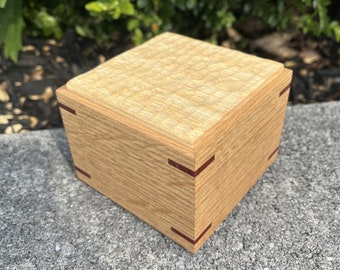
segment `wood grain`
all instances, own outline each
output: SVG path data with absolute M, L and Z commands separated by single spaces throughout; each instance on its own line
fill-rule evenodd
M 275 159 L 280 141 L 281 132 L 284 118 L 288 95 L 279 97 L 279 92 L 291 81 L 291 71 L 285 69 L 281 75 L 264 88 L 259 90 L 253 98 L 248 100 L 237 110 L 232 114 L 227 116 L 199 143 L 195 149 L 196 162 L 203 160 L 214 153 L 216 159 L 209 169 L 196 178 L 195 195 L 195 237 L 212 221 L 213 227 L 195 247 L 196 251 L 200 246 L 226 217 L 266 170 Z
M 196 252 L 261 176 L 274 160 L 277 155 L 292 74 L 279 63 L 220 48 L 209 44 L 173 34 L 168 33 L 155 38 L 141 46 L 122 54 L 93 70 L 72 80 L 56 92 L 61 106 L 61 112 L 73 159 L 78 177 L 191 252 Z
M 67 84 L 68 89 L 117 113 L 138 122 L 160 134 L 170 137 L 184 144 L 192 146 L 198 138 L 222 119 L 226 113 L 230 112 L 241 102 L 259 88 L 266 81 L 276 76 L 284 69 L 283 64 L 214 45 L 172 33 L 165 33 L 154 38 L 140 46 L 123 53 L 92 70 L 71 80 Z
M 80 168 L 92 177 L 90 178 L 80 171 L 76 171 L 78 177 L 85 182 L 169 237 L 175 240 L 189 250 L 194 251 L 194 245 L 183 238 L 177 239 L 177 235 L 172 232 L 171 227 L 179 228 L 182 233 L 195 240 L 194 229 L 195 178 L 169 165 L 167 159 L 177 160 L 189 168 L 194 169 L 194 162 L 193 153 L 180 152 L 168 145 L 160 142 L 148 136 L 144 136 L 124 123 L 116 120 L 110 111 L 80 97 L 64 88 L 58 90 L 58 98 L 64 104 L 77 110 L 76 116 L 61 109 L 62 116 L 75 166 Z

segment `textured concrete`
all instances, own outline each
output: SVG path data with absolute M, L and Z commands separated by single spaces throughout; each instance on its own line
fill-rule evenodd
M 234 210 L 196 255 L 192 255 L 173 242 L 85 184 L 75 178 L 70 155 L 63 130 L 47 130 L 18 135 L 0 135 L 0 269 L 222 269 L 339 269 L 340 239 L 339 212 L 340 170 L 340 102 L 288 107 L 279 158 Z

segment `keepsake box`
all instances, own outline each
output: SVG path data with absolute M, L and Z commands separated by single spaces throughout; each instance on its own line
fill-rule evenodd
M 293 72 L 284 68 L 283 64 L 172 33 L 164 33 L 139 46 L 125 52 L 89 71 L 72 79 L 64 86 L 56 91 L 77 177 L 191 252 L 196 252 L 250 189 L 277 157 L 291 79 Z

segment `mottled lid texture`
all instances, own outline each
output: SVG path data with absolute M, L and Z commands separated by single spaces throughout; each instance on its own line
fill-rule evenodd
M 279 63 L 233 50 L 213 45 L 208 43 L 172 33 L 165 33 L 154 38 L 144 44 L 123 53 L 102 64 L 88 72 L 74 78 L 67 83 L 67 89 L 80 95 L 117 113 L 134 120 L 157 132 L 177 140 L 191 145 L 208 130 L 245 98 L 283 70 L 283 65 Z

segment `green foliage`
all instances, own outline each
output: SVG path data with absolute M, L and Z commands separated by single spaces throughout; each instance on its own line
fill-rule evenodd
M 0 0 L 0 8 L 4 8 L 6 4 L 7 0 Z
M 156 0 L 149 1 L 145 0 L 136 0 L 136 12 L 135 16 L 129 19 L 127 25 L 129 31 L 134 31 L 135 35 L 134 37 L 140 44 L 145 38 L 147 39 L 161 32 L 172 30 L 192 36 L 208 37 L 212 41 L 216 41 L 218 33 L 229 27 L 231 27 L 235 20 L 234 14 L 230 11 L 226 1 L 179 0 L 170 0 L 166 1 Z M 137 33 L 138 38 L 135 37 Z
M 100 1 L 95 1 L 87 3 L 84 7 L 89 11 L 91 16 L 97 17 L 101 19 L 112 19 L 116 20 L 118 19 L 123 15 L 134 15 L 135 12 L 133 4 L 128 0 L 98 0 Z
M 277 0 L 275 4 L 266 0 L 248 0 L 243 9 L 243 16 L 254 15 L 259 18 L 260 18 L 268 25 L 273 28 L 277 28 L 280 30 L 285 30 L 289 27 L 301 30 L 306 34 L 311 34 L 315 36 L 319 36 L 322 34 L 329 36 L 333 36 L 339 43 L 340 39 L 340 29 L 339 22 L 335 21 L 331 22 L 328 16 L 328 8 L 331 3 L 331 0 L 295 0 L 293 1 Z
M 308 14 L 304 14 L 296 19 L 296 23 L 297 27 L 301 29 L 305 33 L 310 33 L 316 36 L 323 34 L 330 36 L 334 36 L 338 42 L 340 39 L 340 27 L 339 22 L 335 21 L 330 22 L 327 12 L 327 8 L 331 2 L 328 0 L 307 0 L 305 5 L 313 11 Z M 301 5 L 300 9 L 304 8 Z
M 18 53 L 22 47 L 21 38 L 22 28 L 23 24 L 23 20 L 21 15 L 22 11 L 22 4 L 21 0 L 13 0 L 6 2 L 6 0 L 1 0 L 0 5 L 2 7 L 0 10 L 0 44 L 4 43 L 4 54 L 6 58 L 10 58 L 14 61 L 17 61 Z
M 226 28 L 232 27 L 236 21 L 240 23 L 250 17 L 257 17 L 265 23 L 270 29 L 285 30 L 289 29 L 318 36 L 322 34 L 333 37 L 340 42 L 340 22 L 330 20 L 327 12 L 330 4 L 330 0 L 275 0 L 271 1 L 265 0 L 223 0 L 219 1 L 203 0 L 67 0 L 52 1 L 44 0 L 0 0 L 0 45 L 4 43 L 4 55 L 16 61 L 21 46 L 21 37 L 22 29 L 26 30 L 24 35 L 52 37 L 60 40 L 64 31 L 69 28 L 73 28 L 81 36 L 94 39 L 101 45 L 109 44 L 113 37 L 118 34 L 125 35 L 129 34 L 136 45 L 164 31 L 174 31 L 191 36 L 206 39 L 216 43 L 219 36 L 224 34 Z
M 35 16 L 34 16 L 32 21 L 34 25 L 35 25 L 37 29 L 41 30 L 44 36 L 52 36 L 57 39 L 60 39 L 62 35 L 62 31 L 57 19 L 46 11 L 47 10 L 42 10 L 40 11 L 35 13 Z

